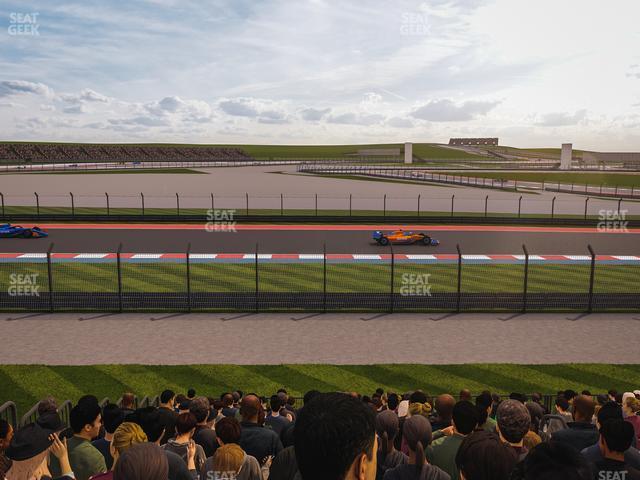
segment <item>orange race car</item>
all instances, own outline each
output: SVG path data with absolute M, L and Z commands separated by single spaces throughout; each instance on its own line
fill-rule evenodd
M 384 233 L 380 231 L 375 231 L 373 234 L 373 239 L 380 245 L 385 246 L 390 244 L 410 244 L 419 243 L 423 245 L 432 246 L 439 245 L 439 241 L 430 237 L 429 235 L 420 232 L 416 233 L 411 231 L 407 232 L 400 230 L 395 230 L 395 231 Z

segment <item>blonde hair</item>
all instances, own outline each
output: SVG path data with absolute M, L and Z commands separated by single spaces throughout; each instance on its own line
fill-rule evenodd
M 428 419 L 430 412 L 431 414 L 432 408 L 429 403 L 419 403 L 410 403 L 408 410 L 410 416 L 420 415 Z
M 113 435 L 113 438 L 111 443 L 113 447 L 118 453 L 118 455 L 122 455 L 128 448 L 134 444 L 143 443 L 148 441 L 146 434 L 138 424 L 131 422 L 124 422 L 118 426 Z
M 35 456 L 26 460 L 18 461 L 14 460 L 10 468 L 5 476 L 6 480 L 39 480 L 42 476 L 50 474 L 47 464 L 47 459 L 48 449 Z
M 213 457 L 213 470 L 219 472 L 228 472 L 232 471 L 238 473 L 242 465 L 245 455 L 245 453 L 241 447 L 236 444 L 230 443 L 222 446 L 217 449 Z
M 636 413 L 640 411 L 640 400 L 634 397 L 630 397 L 626 399 L 626 406 L 634 413 Z

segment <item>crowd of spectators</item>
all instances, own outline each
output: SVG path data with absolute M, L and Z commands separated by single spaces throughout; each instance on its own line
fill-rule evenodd
M 217 398 L 198 396 L 192 388 L 185 396 L 166 389 L 159 397 L 159 406 L 136 408 L 134 395 L 124 394 L 121 403 L 101 406 L 94 395 L 82 396 L 69 413 L 69 428 L 63 424 L 54 399 L 48 396 L 39 403 L 37 420 L 14 431 L 10 423 L 0 420 L 0 479 L 9 480 L 341 480 L 640 480 L 640 391 L 599 395 L 569 390 L 558 393 L 555 405 L 545 405 L 540 394 L 526 395 L 514 392 L 506 399 L 487 391 L 475 396 L 463 389 L 456 398 L 447 393 L 431 398 L 420 390 L 400 395 L 380 389 L 370 396 L 347 393 L 306 392 L 301 406 L 283 388 L 269 398 L 241 392 L 225 392 Z
M 0 148 L 0 163 L 63 163 L 86 162 L 102 162 L 189 161 L 238 161 L 253 160 L 242 149 L 225 147 L 201 146 L 165 146 L 147 145 L 143 146 L 99 144 L 58 144 L 36 143 L 1 143 Z

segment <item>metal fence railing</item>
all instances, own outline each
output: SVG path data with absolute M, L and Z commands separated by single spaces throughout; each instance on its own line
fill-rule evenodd
M 312 254 L 263 254 L 256 244 L 255 252 L 240 254 L 218 254 L 196 253 L 139 254 L 122 252 L 77 254 L 48 252 L 0 255 L 0 311 L 165 311 L 169 312 L 222 311 L 260 312 L 285 311 L 333 312 L 344 311 L 410 312 L 415 311 L 581 311 L 640 311 L 640 256 L 620 256 L 598 255 L 589 247 L 583 255 L 531 255 L 525 245 L 520 255 L 487 255 L 465 254 L 458 248 L 457 254 L 400 254 L 381 246 L 381 254 L 334 254 L 323 252 Z
M 0 418 L 8 422 L 12 426 L 14 430 L 18 427 L 18 413 L 16 404 L 12 401 L 5 401 L 0 407 Z

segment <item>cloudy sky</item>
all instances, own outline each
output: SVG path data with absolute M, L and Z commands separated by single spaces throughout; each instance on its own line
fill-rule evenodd
M 83 0 L 78 2 L 1 0 L 0 13 L 4 27 L 0 34 L 0 140 L 21 140 L 303 144 L 326 143 L 445 142 L 452 136 L 499 136 L 502 144 L 522 147 L 555 146 L 569 141 L 579 148 L 640 152 L 640 2 L 636 0 L 453 0 L 208 0 Z

